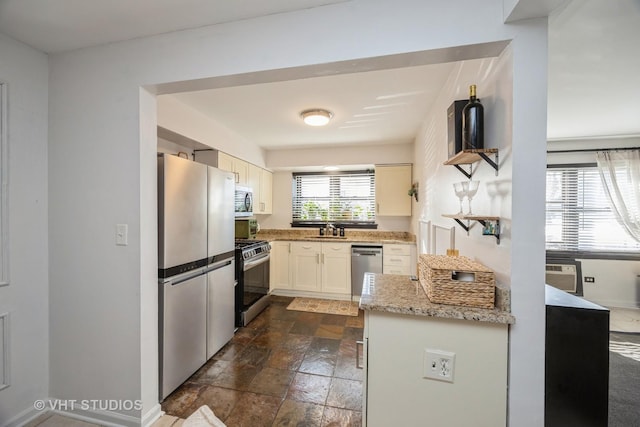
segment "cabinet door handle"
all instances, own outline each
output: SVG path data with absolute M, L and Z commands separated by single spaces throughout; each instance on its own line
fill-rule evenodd
M 320 262 L 320 254 L 316 254 L 316 261 L 318 265 Z
M 360 354 L 361 354 L 360 350 L 361 346 L 363 349 L 364 342 L 362 341 L 356 341 L 356 368 L 359 369 L 363 369 L 363 365 L 360 364 Z

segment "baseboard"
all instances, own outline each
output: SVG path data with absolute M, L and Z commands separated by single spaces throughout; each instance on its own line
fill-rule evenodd
M 152 425 L 156 421 L 163 415 L 164 415 L 164 411 L 162 411 L 160 403 L 156 403 L 147 413 L 142 416 L 141 425 L 143 427 L 147 427 Z
M 22 426 L 35 419 L 47 411 L 40 411 L 36 410 L 32 405 L 31 407 L 26 409 L 11 419 L 0 425 L 2 427 L 15 427 Z
M 351 300 L 351 294 L 342 294 L 328 293 L 308 291 L 304 291 L 289 289 L 274 289 L 270 291 L 270 295 L 293 297 L 300 297 L 315 298 L 335 300 Z
M 149 427 L 164 414 L 159 403 L 155 405 L 143 416 L 141 421 L 138 417 L 126 415 L 112 411 L 94 410 L 84 410 L 77 407 L 71 410 L 50 409 L 65 406 L 56 404 L 61 400 L 49 398 L 40 400 L 37 402 L 44 402 L 44 410 L 37 410 L 33 407 L 26 409 L 0 427 L 18 427 L 26 424 L 45 414 L 56 414 L 86 422 L 109 427 Z M 76 402 L 75 406 L 80 406 L 80 402 Z
M 44 400 L 46 409 L 50 412 L 74 419 L 109 427 L 138 427 L 142 424 L 139 417 L 128 415 L 113 411 L 92 408 L 93 404 L 89 401 L 88 405 L 83 403 L 88 401 L 74 401 L 50 398 Z M 109 402 L 100 402 L 106 406 Z

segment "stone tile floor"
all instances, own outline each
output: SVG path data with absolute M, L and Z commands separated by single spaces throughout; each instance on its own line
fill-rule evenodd
M 185 419 L 205 403 L 228 426 L 361 426 L 363 370 L 356 368 L 356 341 L 362 339 L 364 323 L 362 311 L 357 317 L 293 311 L 285 310 L 292 298 L 274 297 L 271 305 L 267 308 L 246 327 L 239 329 L 231 341 L 161 404 L 167 414 Z

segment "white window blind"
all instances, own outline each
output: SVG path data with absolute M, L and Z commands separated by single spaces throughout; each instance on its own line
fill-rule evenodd
M 551 250 L 598 252 L 640 251 L 640 244 L 631 238 L 617 221 L 614 214 L 610 208 L 597 168 L 589 166 L 587 167 L 571 167 L 551 168 L 547 169 L 546 180 L 546 249 Z
M 332 222 L 371 223 L 375 222 L 375 177 L 373 171 L 360 171 L 356 172 L 345 172 L 337 174 L 305 173 L 293 173 L 292 218 L 294 223 L 311 222 Z

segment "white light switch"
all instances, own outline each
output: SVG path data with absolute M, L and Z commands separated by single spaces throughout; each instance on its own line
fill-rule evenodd
M 128 245 L 128 225 L 126 224 L 117 224 L 116 227 L 116 245 L 124 246 Z

